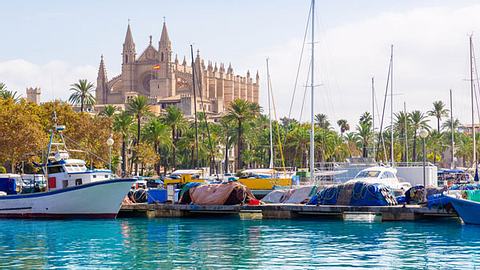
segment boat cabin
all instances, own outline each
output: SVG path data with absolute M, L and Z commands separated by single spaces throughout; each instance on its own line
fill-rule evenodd
M 61 159 L 58 161 L 49 162 L 46 166 L 47 170 L 46 174 L 48 175 L 48 189 L 53 190 L 65 188 L 94 182 L 108 180 L 113 179 L 112 174 L 110 170 L 87 169 L 85 161 L 78 159 Z

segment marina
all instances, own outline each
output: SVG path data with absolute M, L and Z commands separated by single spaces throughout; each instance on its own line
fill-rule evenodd
M 459 1 L 452 3 L 385 0 L 359 4 L 351 0 L 341 3 L 314 0 L 274 2 L 242 2 L 189 1 L 178 3 L 148 1 L 120 7 L 115 1 L 75 3 L 32 3 L 28 5 L 1 3 L 6 15 L 4 49 L 0 50 L 0 259 L 0 269 L 428 269 L 479 269 L 477 252 L 480 241 L 480 143 L 480 81 L 475 50 L 480 23 L 480 5 Z M 20 44 L 38 41 L 27 49 Z M 36 37 L 45 29 L 54 30 Z M 42 64 L 30 63 L 27 56 Z

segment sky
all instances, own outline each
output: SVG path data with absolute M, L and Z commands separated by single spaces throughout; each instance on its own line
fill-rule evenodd
M 266 58 L 269 58 L 276 117 L 288 116 L 310 4 L 310 0 L 228 0 L 126 1 L 122 0 L 46 1 L 0 1 L 2 13 L 0 52 L 0 82 L 4 82 L 8 88 L 25 96 L 25 87 L 37 86 L 42 88 L 42 101 L 69 98 L 69 85 L 83 77 L 95 83 L 100 56 L 104 55 L 108 77 L 112 78 L 120 73 L 122 45 L 129 19 L 138 55 L 148 46 L 149 35 L 153 36 L 154 44 L 158 44 L 163 22 L 165 17 L 174 53 L 182 60 L 185 55 L 189 61 L 189 45 L 193 44 L 204 59 L 219 63 L 231 63 L 235 73 L 245 75 L 248 69 L 253 75 L 258 69 L 261 80 L 260 106 L 267 112 Z M 390 50 L 390 45 L 394 44 L 394 111 L 403 110 L 405 102 L 408 111 L 415 110 L 428 111 L 436 99 L 449 104 L 449 88 L 453 91 L 453 115 L 463 123 L 470 123 L 469 57 L 468 38 L 472 33 L 475 49 L 480 47 L 480 2 L 467 0 L 450 1 L 388 0 L 357 1 L 353 0 L 317 1 L 315 15 L 315 113 L 326 113 L 335 128 L 337 119 L 348 119 L 353 130 L 362 112 L 371 111 L 371 78 L 375 77 L 376 100 L 382 109 Z M 310 113 L 310 90 L 306 90 L 311 43 L 305 45 L 291 117 L 307 121 Z

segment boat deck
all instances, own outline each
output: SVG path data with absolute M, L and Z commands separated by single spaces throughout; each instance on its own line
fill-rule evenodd
M 125 217 L 140 216 L 153 218 L 170 217 L 193 217 L 217 215 L 237 216 L 241 218 L 264 219 L 281 219 L 304 218 L 337 218 L 344 219 L 348 216 L 356 215 L 361 216 L 368 215 L 380 217 L 382 221 L 395 221 L 416 220 L 430 218 L 456 218 L 457 214 L 452 210 L 448 211 L 444 209 L 430 209 L 419 205 L 377 206 L 368 206 L 360 207 L 354 206 L 324 205 L 316 206 L 312 205 L 290 204 L 269 204 L 256 206 L 242 205 L 203 205 L 161 204 L 131 204 L 122 206 L 118 217 Z

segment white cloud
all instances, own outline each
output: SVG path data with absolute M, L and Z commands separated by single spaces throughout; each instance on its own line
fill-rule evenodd
M 96 82 L 97 68 L 89 65 L 81 66 L 75 66 L 63 61 L 54 60 L 42 65 L 33 63 L 22 59 L 17 59 L 0 62 L 0 81 L 5 83 L 10 90 L 16 91 L 23 96 L 27 95 L 25 92 L 27 87 L 39 87 L 42 89 L 41 100 L 46 101 L 54 99 L 61 99 L 66 100 L 70 94 L 70 85 L 80 79 L 87 79 L 92 82 Z
M 469 76 L 468 63 L 468 33 L 480 33 L 480 4 L 461 8 L 442 7 L 430 8 L 420 8 L 398 13 L 386 13 L 360 21 L 353 22 L 332 28 L 324 29 L 317 34 L 316 65 L 316 83 L 323 83 L 316 91 L 316 112 L 327 113 L 333 124 L 337 119 L 344 118 L 350 120 L 352 129 L 362 112 L 371 110 L 371 94 L 370 78 L 375 75 L 377 98 L 378 102 L 383 102 L 390 45 L 394 43 L 394 83 L 395 111 L 403 109 L 403 102 L 407 102 L 407 109 L 429 110 L 433 101 L 442 100 L 448 104 L 448 90 L 452 87 L 454 94 L 454 116 L 459 117 L 462 122 L 469 123 L 470 96 L 469 86 L 465 79 Z M 286 44 L 262 51 L 255 56 L 258 66 L 266 66 L 257 59 L 264 59 L 267 54 L 270 58 L 271 70 L 278 111 L 278 115 L 287 115 L 289 107 L 302 39 L 293 39 Z M 302 86 L 297 91 L 293 117 L 298 117 L 301 105 Z M 263 79 L 261 98 L 262 105 L 266 105 L 266 85 Z M 307 69 L 303 67 L 299 85 L 305 85 Z M 309 113 L 308 95 L 303 120 L 307 120 Z M 474 42 L 480 50 L 480 37 L 474 35 Z M 309 58 L 309 44 L 305 50 Z M 304 60 L 305 67 L 308 59 Z

